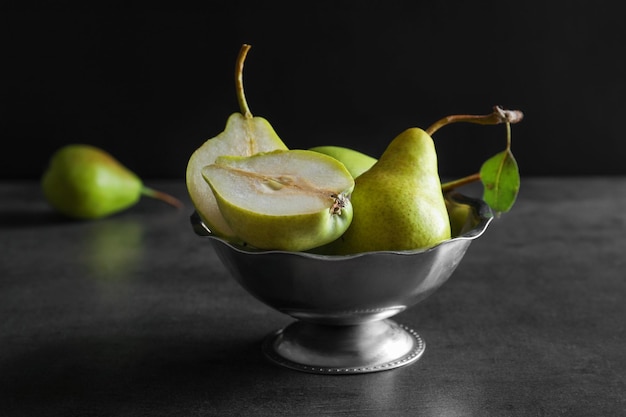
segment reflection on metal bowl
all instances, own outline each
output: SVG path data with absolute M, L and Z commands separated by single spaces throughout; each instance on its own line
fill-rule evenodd
M 329 374 L 364 373 L 391 369 L 414 362 L 425 350 L 425 343 L 415 331 L 388 319 L 428 297 L 450 277 L 461 261 L 472 241 L 482 235 L 493 218 L 492 212 L 483 201 L 455 193 L 445 195 L 455 237 L 429 249 L 409 251 L 381 251 L 342 256 L 323 255 L 305 252 L 263 251 L 235 245 L 213 235 L 196 214 L 192 215 L 191 221 L 197 234 L 206 237 L 226 267 L 242 287 L 265 304 L 296 319 L 292 324 L 269 335 L 264 342 L 262 348 L 267 358 L 278 364 L 301 371 Z

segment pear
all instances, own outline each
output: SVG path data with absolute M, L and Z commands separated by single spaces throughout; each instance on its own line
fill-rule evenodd
M 177 199 L 167 194 L 145 186 L 140 178 L 133 172 L 123 165 L 109 153 L 95 146 L 84 144 L 69 144 L 60 148 L 52 155 L 48 166 L 44 172 L 41 180 L 41 184 L 44 196 L 51 206 L 59 212 L 71 218 L 82 219 L 94 219 L 106 217 L 129 208 L 137 203 L 142 196 L 160 199 L 176 207 L 181 207 L 182 203 Z
M 250 46 L 245 44 L 241 48 L 237 61 L 235 74 L 236 90 L 241 112 L 236 112 L 230 115 L 222 132 L 216 136 L 206 141 L 192 153 L 186 168 L 186 183 L 188 192 L 192 202 L 198 214 L 206 225 L 215 235 L 231 240 L 236 238 L 235 234 L 222 215 L 219 209 L 215 198 L 209 186 L 203 178 L 202 173 L 203 167 L 213 164 L 218 157 L 225 155 L 249 156 L 261 152 L 266 152 L 276 150 L 284 150 L 288 148 L 279 137 L 271 125 L 265 118 L 253 116 L 248 107 L 244 92 L 242 78 L 243 64 Z
M 401 133 L 390 143 L 377 162 L 367 171 L 356 178 L 351 200 L 353 207 L 353 222 L 341 238 L 331 244 L 325 251 L 337 254 L 350 254 L 373 251 L 391 251 L 425 249 L 451 238 L 450 223 L 442 191 L 438 170 L 437 156 L 432 138 L 424 130 L 417 128 L 409 128 Z
M 356 178 L 364 172 L 368 170 L 377 162 L 376 158 L 370 156 L 366 154 L 350 148 L 339 146 L 327 145 L 325 146 L 318 146 L 310 148 L 310 150 L 322 153 L 333 157 L 342 162 L 354 178 Z
M 474 216 L 472 216 L 472 207 L 465 204 L 460 204 L 446 199 L 446 204 L 450 221 L 451 229 L 451 236 L 456 237 L 475 226 L 474 221 Z
M 261 152 L 265 152 L 280 149 L 286 149 L 286 147 L 265 119 L 258 117 L 250 118 L 235 112 L 229 117 L 224 131 L 217 136 L 207 141 L 193 153 L 188 162 L 186 173 L 186 185 L 193 204 L 202 220 L 215 235 L 231 240 L 235 238 L 235 234 L 222 216 L 212 191 L 202 176 L 202 168 L 215 162 L 218 157 L 228 155 L 249 156 Z
M 214 193 L 220 210 L 229 225 L 239 239 L 255 248 L 271 250 L 302 251 L 329 243 L 343 234 L 352 220 L 352 208 L 349 197 L 354 187 L 354 180 L 344 165 L 330 156 L 307 150 L 279 151 L 260 153 L 248 157 L 234 156 L 222 156 L 201 171 Z

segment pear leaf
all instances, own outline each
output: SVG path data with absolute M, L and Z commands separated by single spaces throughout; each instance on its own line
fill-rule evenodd
M 520 186 L 520 177 L 517 163 L 510 149 L 507 149 L 486 160 L 481 167 L 480 172 L 480 178 L 484 188 L 483 199 L 495 212 L 499 213 L 508 212 L 512 207 L 515 202 Z

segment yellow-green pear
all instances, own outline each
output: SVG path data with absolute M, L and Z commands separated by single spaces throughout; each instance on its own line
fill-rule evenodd
M 377 162 L 377 159 L 359 151 L 347 147 L 328 145 L 323 146 L 318 146 L 310 148 L 310 150 L 326 154 L 335 158 L 344 164 L 353 177 L 356 178 L 369 169 Z
M 354 187 L 354 180 L 343 164 L 330 156 L 307 150 L 289 150 L 255 154 L 249 157 L 223 156 L 202 170 L 203 176 L 213 191 L 221 213 L 239 240 L 259 249 L 297 251 L 304 251 L 336 240 L 348 227 L 352 219 L 352 207 L 348 198 Z
M 170 195 L 145 186 L 142 180 L 133 172 L 123 165 L 109 153 L 95 146 L 84 144 L 69 144 L 58 149 L 51 157 L 48 165 L 42 176 L 41 183 L 44 196 L 48 202 L 54 209 L 68 217 L 79 219 L 94 219 L 106 217 L 131 207 L 137 203 L 142 196 L 156 198 L 175 206 L 179 207 L 183 204 L 177 199 Z
M 451 237 L 450 224 L 439 177 L 437 155 L 432 138 L 420 128 L 411 128 L 402 132 L 392 141 L 374 166 L 356 178 L 351 200 L 353 207 L 353 221 L 343 236 L 324 250 L 338 254 L 350 254 L 373 251 L 390 251 L 424 249 L 431 247 Z
M 235 112 L 228 118 L 224 130 L 219 134 L 203 143 L 191 156 L 188 162 L 186 172 L 186 182 L 188 193 L 197 212 L 205 224 L 216 235 L 231 240 L 236 238 L 235 234 L 221 214 L 213 193 L 201 174 L 205 166 L 213 164 L 218 157 L 225 155 L 249 156 L 261 152 L 265 152 L 280 149 L 286 151 L 287 147 L 279 137 L 271 125 L 265 118 L 253 116 L 248 107 L 243 88 L 242 73 L 244 61 L 250 46 L 243 44 L 236 64 L 236 91 L 241 113 Z
M 472 207 L 465 204 L 461 204 L 446 200 L 446 204 L 450 221 L 451 229 L 451 237 L 455 237 L 461 235 L 463 232 L 468 230 L 475 226 L 474 221 L 474 216 L 472 216 Z
M 213 164 L 218 157 L 228 155 L 250 156 L 257 153 L 287 148 L 267 121 L 260 117 L 249 118 L 239 113 L 234 113 L 229 118 L 223 132 L 207 141 L 192 154 L 188 162 L 186 174 L 186 182 L 189 195 L 196 210 L 206 225 L 215 235 L 230 239 L 235 237 L 234 233 L 221 214 L 214 196 L 209 186 L 201 175 L 203 167 Z

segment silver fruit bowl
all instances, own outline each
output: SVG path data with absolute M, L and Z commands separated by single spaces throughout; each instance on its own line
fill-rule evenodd
M 482 235 L 493 218 L 492 212 L 485 202 L 456 193 L 446 194 L 454 237 L 426 250 L 402 251 L 378 251 L 345 256 L 331 256 L 304 252 L 262 251 L 236 245 L 214 236 L 195 212 L 190 218 L 196 234 L 206 238 L 225 266 L 242 287 L 263 303 L 296 319 L 291 324 L 268 335 L 262 343 L 262 351 L 269 360 L 285 367 L 306 372 L 324 374 L 350 374 L 383 371 L 407 365 L 419 359 L 425 350 L 425 342 L 415 331 L 390 319 L 395 315 L 423 300 L 444 284 L 458 266 L 472 241 Z

